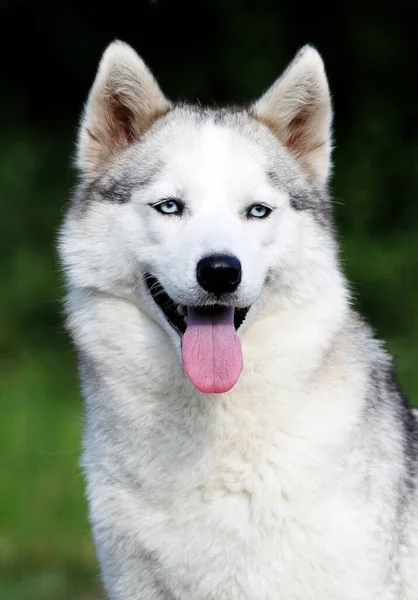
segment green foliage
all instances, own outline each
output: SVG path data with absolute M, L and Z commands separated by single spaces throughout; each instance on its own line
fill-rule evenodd
M 69 174 L 67 164 L 68 147 L 62 139 L 44 140 L 39 132 L 31 132 L 11 137 L 2 147 L 0 158 L 0 197 L 8 200 L 1 203 L 0 246 L 3 259 L 0 268 L 3 292 L 0 296 L 1 318 L 0 336 L 1 404 L 0 437 L 3 443 L 0 458 L 1 485 L 0 490 L 0 597 L 10 600 L 67 598 L 93 600 L 93 591 L 98 588 L 95 559 L 87 521 L 82 478 L 78 467 L 82 406 L 79 396 L 74 356 L 64 332 L 60 301 L 62 290 L 54 248 L 57 228 L 69 188 Z

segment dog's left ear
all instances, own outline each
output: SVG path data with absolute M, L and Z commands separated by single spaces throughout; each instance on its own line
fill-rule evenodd
M 322 59 L 318 52 L 312 46 L 304 46 L 283 74 L 253 107 L 253 113 L 256 118 L 267 125 L 277 137 L 297 159 L 316 185 L 325 186 L 330 169 L 332 108 L 328 84 Z

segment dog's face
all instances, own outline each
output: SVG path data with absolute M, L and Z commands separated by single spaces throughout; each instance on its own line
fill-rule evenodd
M 308 300 L 329 276 L 330 221 L 325 187 L 329 168 L 329 132 L 331 116 L 329 94 L 320 56 L 310 47 L 299 54 L 283 77 L 250 109 L 229 111 L 205 110 L 185 106 L 171 107 L 142 61 L 130 48 L 117 42 L 106 51 L 88 101 L 80 135 L 78 162 L 83 179 L 62 231 L 60 252 L 73 285 L 97 289 L 135 302 L 164 328 L 181 351 L 185 370 L 197 388 L 205 392 L 225 392 L 235 384 L 243 365 L 238 331 L 264 312 Z

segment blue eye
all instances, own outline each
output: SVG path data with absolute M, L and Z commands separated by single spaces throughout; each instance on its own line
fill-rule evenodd
M 272 209 L 264 205 L 260 204 L 255 204 L 251 206 L 250 206 L 247 211 L 247 218 L 255 218 L 262 219 L 268 217 L 272 211 Z
M 183 212 L 184 206 L 182 202 L 178 200 L 168 199 L 152 205 L 153 208 L 162 214 L 167 215 L 174 215 L 181 216 L 182 212 Z

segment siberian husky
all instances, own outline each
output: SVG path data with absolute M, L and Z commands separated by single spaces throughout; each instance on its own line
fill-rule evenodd
M 129 46 L 115 41 L 105 51 L 86 105 L 79 134 L 76 161 L 81 179 L 60 231 L 59 252 L 66 276 L 68 325 L 77 350 L 86 409 L 83 458 L 91 525 L 105 585 L 110 600 L 418 600 L 418 420 L 396 385 L 390 356 L 351 305 L 349 289 L 341 269 L 329 195 L 332 107 L 323 61 L 315 49 L 306 45 L 271 88 L 251 106 L 220 110 L 173 103 L 165 97 L 145 64 Z

